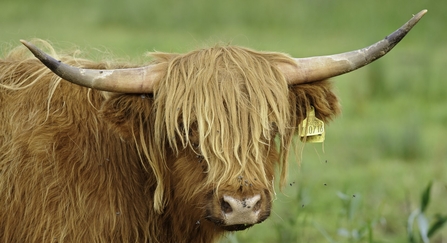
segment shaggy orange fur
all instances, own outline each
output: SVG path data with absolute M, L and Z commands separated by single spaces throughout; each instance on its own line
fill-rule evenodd
M 21 47 L 16 48 L 0 61 L 0 242 L 213 242 L 226 232 L 226 228 L 206 219 L 208 214 L 219 214 L 218 198 L 222 193 L 243 195 L 262 194 L 268 201 L 261 206 L 265 212 L 260 222 L 269 216 L 275 167 L 281 167 L 280 182 L 285 182 L 288 153 L 297 127 L 309 106 L 314 106 L 317 117 L 327 121 L 339 113 L 339 105 L 328 81 L 289 87 L 275 64 L 279 62 L 291 62 L 285 54 L 256 52 L 245 48 L 229 46 L 217 46 L 184 54 L 153 53 L 155 63 L 166 63 L 166 71 L 153 94 L 130 95 L 104 92 L 77 86 L 60 79 Z M 69 56 L 58 56 L 48 43 L 38 41 L 61 61 L 76 66 L 94 69 L 117 68 L 130 65 L 98 63 Z M 280 143 L 275 146 L 275 136 Z

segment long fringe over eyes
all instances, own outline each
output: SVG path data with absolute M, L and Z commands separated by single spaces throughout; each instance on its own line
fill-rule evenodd
M 285 168 L 287 164 L 287 148 L 291 141 L 294 127 L 294 121 L 291 117 L 291 107 L 288 95 L 288 86 L 284 77 L 273 64 L 281 62 L 292 62 L 288 56 L 277 53 L 261 53 L 238 47 L 224 46 L 200 50 L 183 55 L 173 57 L 169 54 L 155 53 L 154 56 L 160 60 L 164 59 L 169 62 L 166 76 L 160 81 L 155 93 L 156 100 L 155 131 L 155 140 L 168 142 L 175 152 L 190 147 L 203 157 L 208 166 L 207 182 L 202 186 L 212 185 L 217 188 L 228 180 L 232 180 L 248 171 L 253 175 L 264 176 L 259 180 L 266 186 L 272 183 L 266 176 L 264 165 L 269 147 L 273 144 L 274 136 L 278 133 L 280 142 L 281 167 Z M 166 154 L 162 151 L 156 154 Z

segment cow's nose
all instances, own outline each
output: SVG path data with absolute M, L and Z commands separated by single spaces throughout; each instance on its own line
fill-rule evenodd
M 230 196 L 224 195 L 221 204 L 221 208 L 224 218 L 226 225 L 251 224 L 255 224 L 259 220 L 259 216 L 261 209 L 260 210 L 261 204 L 261 195 L 257 194 L 251 197 L 237 198 Z

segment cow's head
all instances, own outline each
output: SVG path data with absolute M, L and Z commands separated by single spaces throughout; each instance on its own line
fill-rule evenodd
M 194 220 L 206 219 L 224 230 L 240 230 L 263 221 L 269 216 L 273 194 L 275 168 L 281 168 L 280 181 L 285 182 L 288 152 L 296 128 L 310 106 L 314 106 L 318 117 L 326 120 L 338 112 L 337 101 L 325 79 L 355 70 L 383 56 L 399 42 L 427 11 L 421 11 L 402 27 L 384 39 L 368 47 L 354 51 L 335 55 L 306 58 L 294 58 L 278 53 L 262 53 L 239 47 L 221 46 L 191 52 L 187 54 L 173 54 L 155 53 L 155 62 L 145 67 L 109 70 L 82 69 L 59 62 L 27 42 L 22 41 L 45 65 L 62 78 L 76 84 L 99 90 L 115 92 L 115 96 L 110 94 L 107 104 L 108 117 L 113 117 L 114 123 L 126 128 L 124 132 L 138 145 L 138 151 L 145 165 L 155 178 L 154 208 L 161 213 L 169 202 L 183 202 L 183 208 L 188 204 Z M 124 94 L 150 94 L 143 97 Z

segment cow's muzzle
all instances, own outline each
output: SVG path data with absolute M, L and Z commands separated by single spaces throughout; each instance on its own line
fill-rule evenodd
M 248 228 L 263 221 L 269 217 L 271 208 L 271 203 L 270 196 L 266 193 L 261 193 L 248 196 L 242 195 L 231 195 L 225 194 L 217 200 L 215 198 L 212 207 L 208 209 L 206 218 L 218 226 L 228 231 L 234 231 L 243 230 Z

